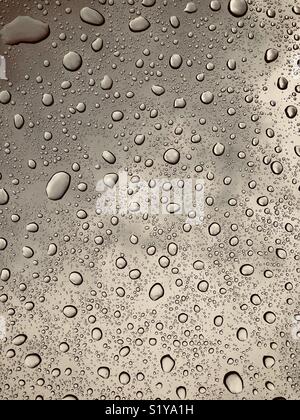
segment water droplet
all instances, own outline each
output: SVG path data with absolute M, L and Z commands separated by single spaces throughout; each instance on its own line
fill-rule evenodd
M 101 341 L 102 337 L 103 337 L 103 333 L 101 329 L 99 328 L 95 328 L 92 330 L 92 334 L 91 334 L 94 341 Z
M 278 80 L 277 84 L 278 88 L 282 90 L 286 90 L 288 87 L 288 80 L 284 77 L 280 77 Z
M 50 33 L 49 25 L 39 20 L 33 18 L 29 16 L 19 16 L 7 25 L 6 24 L 0 33 L 2 39 L 5 44 L 12 45 L 16 45 L 22 43 L 30 43 L 34 44 L 42 41 L 48 37 Z
M 228 8 L 230 13 L 235 17 L 242 17 L 246 14 L 248 10 L 248 6 L 246 1 L 244 0 L 230 0 L 229 3 Z
M 102 50 L 103 46 L 103 42 L 102 38 L 96 38 L 92 43 L 92 49 L 96 52 L 98 52 Z
M 5 189 L 1 188 L 0 189 L 0 205 L 6 205 L 9 201 L 9 195 Z
M 126 262 L 125 258 L 121 257 L 116 260 L 116 265 L 118 269 L 124 269 L 127 265 L 127 260 Z
M 68 318 L 71 319 L 75 317 L 76 317 L 77 313 L 78 313 L 77 308 L 71 305 L 69 306 L 65 306 L 63 310 L 63 314 Z
M 22 253 L 25 258 L 29 259 L 33 257 L 34 253 L 33 249 L 27 246 L 24 246 L 22 250 Z
M 164 373 L 169 373 L 174 369 L 175 365 L 175 361 L 170 355 L 166 355 L 161 358 L 161 367 Z
M 159 283 L 158 283 L 153 286 L 152 287 L 149 293 L 151 300 L 156 301 L 160 299 L 164 296 L 164 290 L 163 286 Z
M 24 334 L 19 334 L 21 335 L 17 335 L 12 341 L 12 344 L 16 346 L 21 346 L 26 342 L 28 337 Z
M 82 65 L 82 59 L 80 55 L 76 52 L 71 51 L 64 56 L 63 60 L 63 64 L 65 68 L 69 71 L 75 72 L 75 71 L 79 70 Z
M 212 103 L 214 99 L 214 95 L 209 91 L 205 91 L 207 92 L 202 93 L 201 98 L 202 103 L 205 104 L 210 104 Z
M 248 337 L 248 333 L 247 329 L 243 328 L 240 328 L 237 332 L 237 336 L 238 340 L 242 342 L 247 341 Z
M 185 387 L 180 386 L 180 387 L 177 388 L 176 393 L 179 399 L 181 400 L 185 400 L 187 396 L 187 391 Z
M 213 149 L 213 152 L 215 156 L 222 156 L 224 154 L 225 150 L 225 146 L 221 143 L 217 143 L 217 145 L 216 143 Z
M 17 129 L 21 129 L 24 125 L 24 119 L 22 115 L 18 114 L 17 113 L 14 117 L 14 124 L 16 128 Z
M 178 17 L 176 16 L 171 16 L 170 19 L 170 23 L 173 28 L 175 28 L 175 29 L 180 27 L 180 21 Z
M 89 7 L 83 7 L 80 12 L 80 16 L 83 22 L 93 25 L 99 26 L 104 24 L 105 23 L 105 19 L 103 15 L 99 12 L 96 10 Z
M 219 328 L 223 325 L 224 321 L 224 318 L 222 316 L 218 316 L 214 318 L 214 325 Z
M 110 376 L 110 369 L 107 367 L 100 367 L 97 372 L 100 377 L 104 379 L 108 379 Z
M 157 85 L 153 85 L 152 87 L 152 91 L 156 96 L 160 96 L 164 94 L 165 93 L 165 89 L 161 86 Z
M 78 272 L 73 272 L 69 275 L 69 279 L 72 284 L 76 286 L 80 286 L 83 282 L 83 275 Z
M 208 291 L 209 287 L 209 283 L 207 281 L 203 280 L 204 281 L 199 282 L 198 286 L 197 286 L 199 291 L 203 293 L 206 293 Z
M 271 164 L 271 168 L 272 172 L 276 175 L 280 175 L 283 171 L 283 167 L 282 164 L 278 161 L 276 161 Z
M 0 251 L 2 251 L 6 249 L 7 245 L 7 240 L 4 238 L 0 238 Z
M 291 119 L 293 119 L 297 116 L 298 110 L 295 106 L 288 106 L 285 110 L 286 116 Z
M 114 173 L 106 174 L 103 181 L 106 186 L 110 188 L 114 188 L 114 187 L 117 183 L 119 179 L 119 178 L 118 174 Z
M 143 0 L 142 3 L 143 6 L 147 7 L 151 7 L 155 5 L 156 4 L 156 0 Z
M 102 80 L 101 79 L 100 85 L 103 90 L 110 90 L 113 86 L 113 81 L 111 77 L 107 75 L 106 74 Z
M 254 267 L 252 265 L 248 264 L 244 265 L 240 268 L 241 275 L 242 274 L 244 276 L 251 276 L 254 272 Z
M 149 21 L 145 18 L 142 16 L 140 16 L 130 21 L 129 26 L 130 30 L 133 32 L 141 32 L 146 30 L 151 26 Z
M 122 385 L 128 385 L 130 383 L 131 379 L 130 375 L 126 372 L 122 372 L 119 376 L 119 380 Z
M 196 4 L 193 2 L 188 2 L 184 11 L 187 13 L 194 13 L 198 10 Z
M 221 4 L 219 0 L 212 0 L 210 3 L 210 7 L 212 11 L 216 11 L 215 12 L 220 10 L 221 8 Z
M 30 354 L 26 356 L 25 361 L 25 366 L 31 369 L 33 369 L 37 367 L 41 364 L 42 360 L 40 356 L 37 354 Z
M 112 152 L 108 151 L 104 151 L 102 155 L 103 159 L 108 163 L 111 164 L 115 164 L 116 160 L 116 158 L 114 154 Z
M 164 160 L 168 163 L 172 165 L 176 165 L 180 160 L 180 153 L 175 149 L 170 149 L 166 151 L 164 155 Z
M 53 95 L 51 94 L 44 94 L 42 98 L 42 102 L 45 106 L 49 107 L 49 106 L 53 105 L 54 101 Z
M 274 324 L 276 320 L 277 319 L 275 314 L 273 312 L 269 311 L 264 314 L 264 318 L 265 322 L 267 322 L 269 324 Z
M 170 59 L 170 66 L 174 69 L 179 69 L 181 66 L 183 62 L 181 55 L 177 54 L 173 54 Z
M 112 120 L 116 122 L 118 122 L 122 120 L 123 120 L 124 116 L 124 113 L 121 111 L 114 111 L 112 114 Z
M 0 103 L 5 105 L 9 103 L 11 99 L 11 94 L 6 90 L 0 92 Z
M 264 366 L 268 369 L 271 369 L 275 364 L 275 359 L 271 356 L 266 356 L 263 358 L 263 362 Z
M 278 58 L 279 54 L 278 50 L 271 48 L 272 49 L 268 49 L 265 54 L 265 61 L 268 63 L 274 62 Z
M 71 176 L 68 173 L 64 172 L 59 172 L 55 174 L 54 174 L 48 183 L 47 188 L 46 186 L 46 191 L 48 199 L 55 201 L 62 199 L 68 190 L 70 185 L 71 180 Z
M 224 378 L 224 384 L 230 393 L 235 394 L 239 394 L 243 392 L 244 386 L 243 381 L 241 377 L 238 373 L 233 371 L 226 374 Z
M 6 269 L 2 269 L 0 275 L 0 280 L 6 282 L 9 280 L 11 275 L 10 270 L 5 268 Z
M 217 223 L 212 223 L 209 227 L 209 234 L 212 236 L 218 236 L 221 232 L 221 226 Z

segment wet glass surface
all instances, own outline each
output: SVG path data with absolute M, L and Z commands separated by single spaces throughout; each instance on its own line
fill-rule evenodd
M 300 3 L 294 0 L 197 0 L 193 2 L 169 0 L 78 0 L 36 1 L 0 0 L 0 352 L 0 399 L 198 399 L 299 399 L 300 304 L 299 300 L 300 156 L 299 124 L 300 62 Z

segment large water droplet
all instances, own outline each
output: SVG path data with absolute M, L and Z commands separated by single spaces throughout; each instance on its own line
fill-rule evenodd
M 81 273 L 77 272 L 73 272 L 69 275 L 69 279 L 72 284 L 76 286 L 80 286 L 83 282 L 83 277 Z
M 70 185 L 71 180 L 71 176 L 68 173 L 64 172 L 59 172 L 55 174 L 54 174 L 48 183 L 47 187 L 46 188 L 47 197 L 51 200 L 56 201 L 62 199 L 68 190 Z
M 243 381 L 240 375 L 236 372 L 230 372 L 226 374 L 224 378 L 224 384 L 230 393 L 234 394 L 238 394 L 242 393 L 244 386 Z
M 40 356 L 37 354 L 30 354 L 26 356 L 25 361 L 25 366 L 31 369 L 33 369 L 37 367 L 41 364 L 42 360 Z
M 5 189 L 1 188 L 0 191 L 0 205 L 6 205 L 9 201 L 9 195 Z
M 175 365 L 175 361 L 170 355 L 166 355 L 161 358 L 161 366 L 162 370 L 166 373 L 169 373 L 174 369 Z
M 141 32 L 146 30 L 151 26 L 149 21 L 145 18 L 142 16 L 140 16 L 130 21 L 129 26 L 131 31 L 134 32 Z
M 104 24 L 105 20 L 104 16 L 99 12 L 96 10 L 89 7 L 83 7 L 80 12 L 80 16 L 83 22 L 93 25 L 99 26 Z
M 158 283 L 153 286 L 152 287 L 149 293 L 150 298 L 154 301 L 156 301 L 160 299 L 164 296 L 164 290 L 163 286 L 159 283 Z
M 63 60 L 63 64 L 66 69 L 73 72 L 79 70 L 79 69 L 82 65 L 82 59 L 80 55 L 76 52 L 71 51 L 64 56 Z
M 67 306 L 65 306 L 63 310 L 63 314 L 68 318 L 70 319 L 76 317 L 77 313 L 78 313 L 77 308 L 71 305 Z
M 49 25 L 39 20 L 33 18 L 29 16 L 19 16 L 4 27 L 0 33 L 2 39 L 4 43 L 10 45 L 14 45 L 22 43 L 36 43 L 40 42 L 49 36 L 50 32 Z
M 254 267 L 252 265 L 248 264 L 244 265 L 240 268 L 241 275 L 242 274 L 244 276 L 251 276 L 254 272 Z
M 175 149 L 170 149 L 166 151 L 164 155 L 164 160 L 168 163 L 172 165 L 176 165 L 179 162 L 180 158 L 180 153 Z
M 229 3 L 228 8 L 230 13 L 235 17 L 242 17 L 246 14 L 248 10 L 248 6 L 246 1 L 244 0 L 230 0 Z
M 274 62 L 278 58 L 279 54 L 278 50 L 271 48 L 272 49 L 268 49 L 265 54 L 265 61 L 268 63 Z

